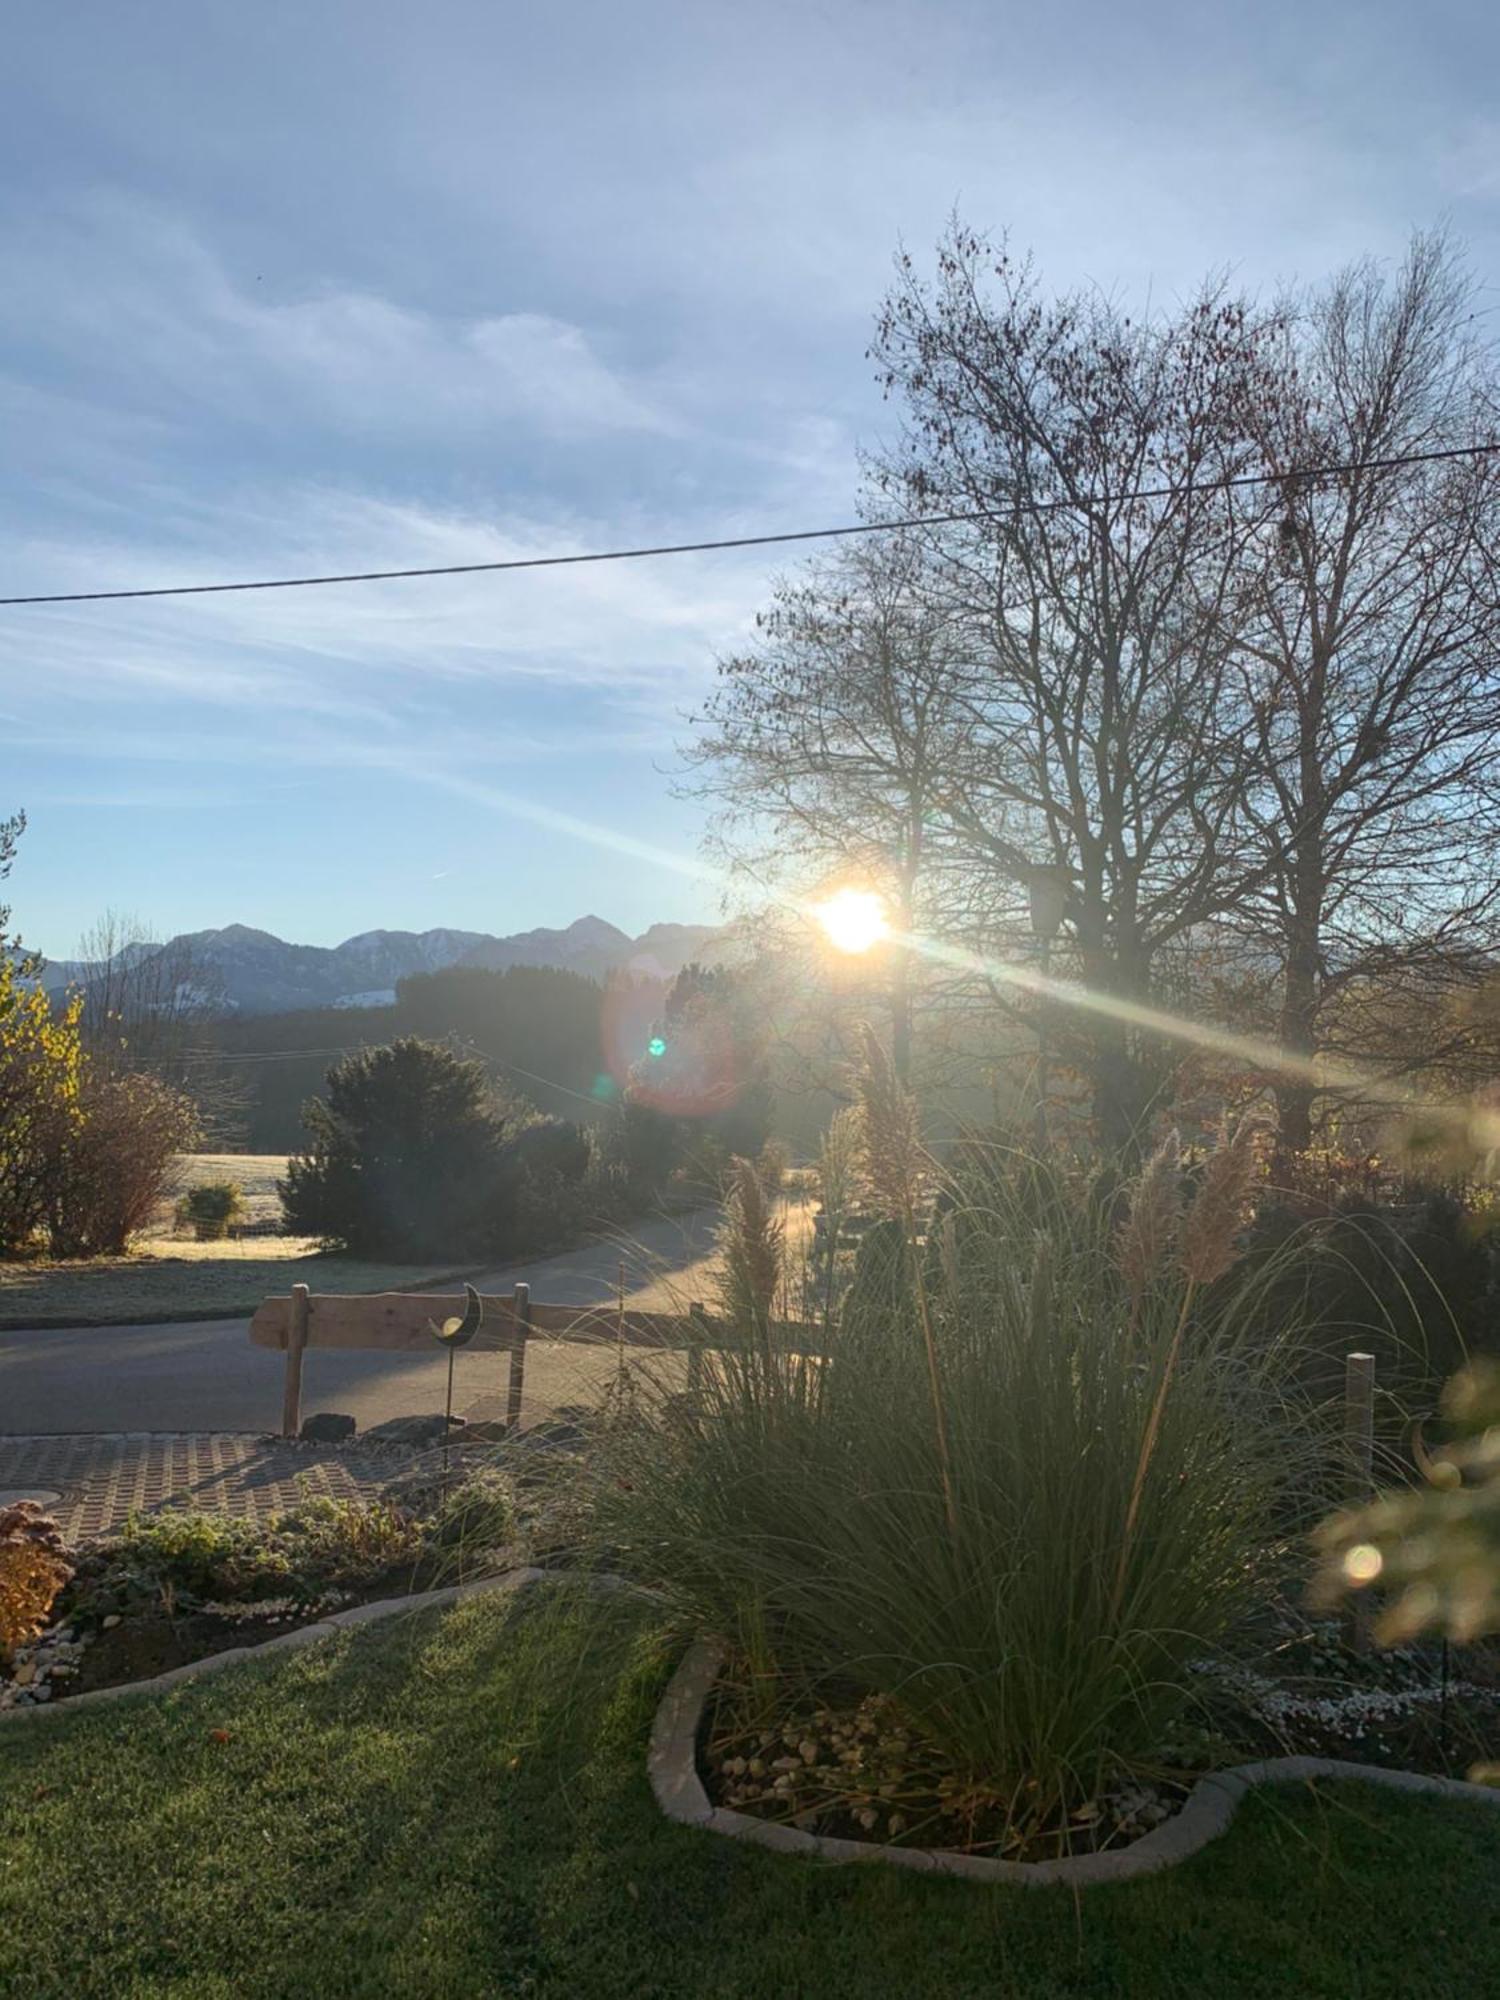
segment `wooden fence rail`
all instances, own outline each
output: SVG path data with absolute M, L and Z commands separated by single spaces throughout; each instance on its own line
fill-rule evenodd
M 296 1285 L 290 1295 L 265 1299 L 250 1322 L 250 1343 L 286 1353 L 282 1433 L 293 1437 L 300 1429 L 303 1355 L 309 1348 L 440 1353 L 432 1327 L 464 1311 L 465 1297 L 439 1294 L 313 1295 L 305 1285 Z M 558 1305 L 532 1301 L 527 1287 L 519 1284 L 512 1295 L 484 1295 L 482 1321 L 469 1352 L 508 1352 L 510 1359 L 506 1420 L 513 1426 L 520 1422 L 527 1342 L 538 1337 L 554 1342 L 686 1351 L 690 1389 L 700 1384 L 704 1351 L 728 1344 L 702 1305 L 694 1303 L 684 1315 L 599 1305 Z M 777 1325 L 777 1345 L 786 1352 L 822 1353 L 823 1341 L 818 1328 L 798 1322 Z

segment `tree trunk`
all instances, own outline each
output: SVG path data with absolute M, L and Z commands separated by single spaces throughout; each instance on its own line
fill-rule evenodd
M 1323 837 L 1326 795 L 1316 730 L 1326 688 L 1326 662 L 1322 647 L 1315 645 L 1308 700 L 1302 716 L 1299 754 L 1300 822 L 1293 848 L 1289 887 L 1290 905 L 1279 1034 L 1280 1049 L 1292 1066 L 1278 1077 L 1276 1087 L 1279 1127 L 1278 1148 L 1284 1155 L 1305 1152 L 1311 1144 L 1316 1090 L 1306 1069 L 1316 1051 L 1322 965 L 1322 918 L 1327 890 Z
M 891 1042 L 892 1064 L 895 1075 L 903 1086 L 910 1087 L 911 1078 L 912 1030 L 910 988 L 905 959 L 905 947 L 901 947 L 897 967 L 893 975 L 890 993 L 890 1004 L 892 1020 Z
M 1150 1074 L 1133 1044 L 1130 1026 L 1109 1013 L 1092 1011 L 1078 1016 L 1075 1025 L 1082 1040 L 1081 1065 L 1089 1076 L 1099 1143 L 1105 1154 L 1130 1166 L 1144 1151 L 1152 1091 Z M 1127 963 L 1100 941 L 1080 953 L 1084 985 L 1096 994 L 1143 1004 L 1150 998 L 1145 972 L 1137 965 Z M 1103 940 L 1103 918 L 1090 925 L 1096 940 Z
M 1318 950 L 1316 934 L 1301 926 L 1289 942 L 1278 1039 L 1281 1049 L 1289 1060 L 1300 1065 L 1310 1060 L 1315 1053 L 1318 1004 Z M 1276 1083 L 1280 1151 L 1289 1154 L 1304 1152 L 1312 1143 L 1315 1085 L 1300 1068 L 1281 1074 Z

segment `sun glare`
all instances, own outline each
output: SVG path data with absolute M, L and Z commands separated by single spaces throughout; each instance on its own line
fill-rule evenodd
M 818 906 L 817 915 L 827 937 L 838 950 L 852 954 L 862 954 L 889 936 L 889 926 L 881 899 L 872 891 L 844 888 Z

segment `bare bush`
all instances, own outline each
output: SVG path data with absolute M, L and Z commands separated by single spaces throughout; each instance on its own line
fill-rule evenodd
M 146 1227 L 161 1201 L 171 1192 L 176 1156 L 197 1144 L 197 1110 L 185 1093 L 149 1074 L 110 1073 L 88 1068 L 80 1095 L 81 1121 L 69 1136 L 50 1223 L 51 1248 L 57 1256 L 117 1255 Z

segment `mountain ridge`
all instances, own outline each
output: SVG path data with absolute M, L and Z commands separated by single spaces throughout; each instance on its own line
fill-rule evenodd
M 644 976 L 670 977 L 724 936 L 717 926 L 657 923 L 635 938 L 591 913 L 560 929 L 545 927 L 508 935 L 436 927 L 422 932 L 379 929 L 354 934 L 333 948 L 296 944 L 242 923 L 180 934 L 158 947 L 163 955 L 190 968 L 188 984 L 222 994 L 224 1013 L 267 1014 L 317 1007 L 392 1004 L 400 979 L 460 967 L 499 971 L 514 966 L 550 966 L 600 979 L 614 972 L 635 970 Z M 44 961 L 40 981 L 52 993 L 87 980 L 89 967 L 81 961 Z

